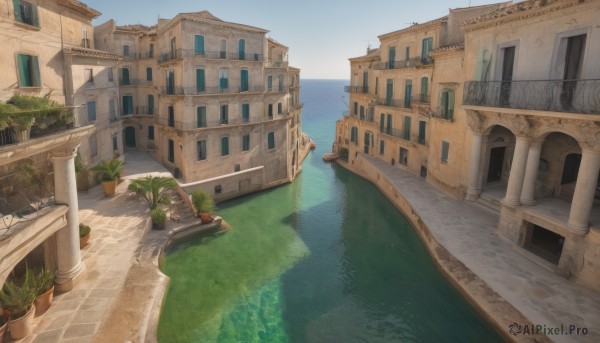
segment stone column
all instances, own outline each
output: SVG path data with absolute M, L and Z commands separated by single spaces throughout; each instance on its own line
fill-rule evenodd
M 78 144 L 75 146 L 71 145 L 51 152 L 54 169 L 55 197 L 57 204 L 63 204 L 68 206 L 69 208 L 66 214 L 67 226 L 56 232 L 56 245 L 58 270 L 55 280 L 57 290 L 62 291 L 68 291 L 72 289 L 77 281 L 77 277 L 80 275 L 84 268 L 80 255 L 79 238 L 78 203 L 76 184 L 76 177 L 74 164 L 74 160 Z
M 526 165 L 530 142 L 530 137 L 518 136 L 516 138 L 516 144 L 513 156 L 506 195 L 503 201 L 504 204 L 510 206 L 520 206 L 520 197 L 524 179 Z
M 479 181 L 480 177 L 479 177 L 481 165 L 481 154 L 483 139 L 483 134 L 480 132 L 473 132 L 473 136 L 471 154 L 469 170 L 469 175 L 468 186 L 467 190 L 466 199 L 470 201 L 474 201 L 480 196 L 481 192 L 481 185 Z
M 524 180 L 521 195 L 520 200 L 523 205 L 530 206 L 535 205 L 535 186 L 538 174 L 540 160 L 541 154 L 542 142 L 536 142 L 531 144 L 528 154 Z
M 582 157 L 577 179 L 569 216 L 568 225 L 573 233 L 583 235 L 589 233 L 589 219 L 594 199 L 595 190 L 600 169 L 600 151 L 584 148 L 582 151 Z

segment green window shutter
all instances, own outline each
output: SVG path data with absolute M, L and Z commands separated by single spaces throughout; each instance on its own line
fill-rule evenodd
M 133 100 L 132 96 L 123 96 L 123 114 L 126 115 L 133 114 Z
M 31 86 L 30 83 L 30 76 L 29 65 L 30 55 L 18 54 L 17 60 L 18 64 L 19 82 L 19 86 L 23 87 L 27 87 Z
M 205 127 L 207 126 L 206 119 L 206 107 L 202 106 L 198 107 L 197 108 L 197 128 Z
M 243 136 L 242 145 L 243 145 L 242 148 L 243 151 L 248 151 L 249 149 L 250 136 L 249 135 L 245 135 Z
M 202 35 L 195 35 L 195 54 L 199 55 L 203 55 L 205 54 L 204 45 L 204 36 Z
M 243 69 L 240 73 L 241 82 L 240 91 L 244 92 L 249 90 L 249 77 L 248 70 Z
M 406 140 L 410 140 L 411 119 L 411 117 L 407 116 L 406 116 L 404 118 L 404 127 L 403 138 Z
M 282 110 L 282 103 L 278 103 L 278 114 L 282 114 L 283 113 Z
M 204 140 L 200 140 L 202 141 L 197 141 L 198 156 L 198 160 L 205 160 L 206 158 L 206 141 Z
M 353 114 L 356 115 L 358 114 L 358 103 L 356 102 L 354 102 L 353 110 Z
M 154 109 L 153 111 L 154 105 L 154 96 L 152 95 L 148 95 L 147 100 L 147 104 L 148 108 L 147 113 L 151 115 L 155 114 L 154 113 Z
M 228 87 L 228 79 L 224 77 L 223 76 L 220 80 L 220 88 L 223 89 L 227 89 Z
M 153 77 L 152 72 L 152 68 L 148 67 L 146 70 L 147 74 L 147 81 L 152 81 Z
M 442 146 L 441 159 L 443 163 L 447 163 L 448 162 L 449 148 L 449 143 L 445 141 L 442 141 Z
M 380 140 L 380 155 L 383 155 L 385 150 L 385 142 L 384 140 Z
M 240 39 L 238 43 L 238 49 L 239 59 L 241 60 L 245 60 L 245 41 L 244 39 Z
M 205 70 L 203 69 L 196 69 L 196 91 L 199 92 L 203 92 L 206 90 L 205 79 Z
M 41 86 L 40 70 L 39 65 L 39 61 L 37 56 L 31 56 L 31 78 L 32 76 L 31 82 L 32 86 L 39 87 Z
M 380 132 L 384 133 L 385 123 L 385 115 L 386 114 L 382 113 L 380 115 Z
M 242 104 L 242 118 L 244 122 L 248 122 L 249 118 L 250 110 L 250 105 L 248 104 Z
M 425 139 L 426 133 L 426 122 L 424 121 L 420 121 L 419 124 L 419 143 L 421 144 L 425 144 L 425 143 L 426 137 Z
M 229 155 L 229 138 L 227 137 L 222 137 L 221 142 L 221 155 L 224 156 Z
M 122 84 L 124 85 L 128 85 L 130 84 L 129 69 L 127 68 L 122 68 Z
M 447 92 L 448 100 L 448 115 L 447 119 L 451 119 L 453 118 L 454 106 L 454 99 L 455 95 L 454 91 L 449 91 Z
M 37 4 L 32 3 L 31 5 L 32 7 L 32 14 L 31 12 L 32 18 L 32 25 L 39 27 L 39 21 L 38 17 Z
M 274 132 L 269 132 L 268 135 L 268 148 L 270 149 L 274 149 L 275 147 L 275 139 Z
M 268 76 L 267 81 L 268 90 L 271 90 L 272 88 L 272 76 Z
M 447 91 L 443 91 L 441 95 L 442 95 L 441 104 L 441 112 L 442 117 L 447 119 L 448 113 L 448 93 Z
M 387 134 L 392 134 L 393 127 L 392 126 L 392 114 L 388 114 L 387 117 Z
M 393 69 L 394 67 L 395 55 L 395 51 L 396 53 L 395 47 L 390 47 L 389 50 L 389 56 L 388 67 L 389 69 Z
M 15 20 L 21 22 L 23 22 L 22 14 L 21 13 L 21 9 L 20 0 L 13 0 L 14 12 Z
M 421 102 L 425 102 L 428 92 L 428 79 L 427 77 L 423 77 L 421 80 Z

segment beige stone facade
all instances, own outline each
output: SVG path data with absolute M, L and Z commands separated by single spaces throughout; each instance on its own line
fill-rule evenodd
M 182 13 L 170 20 L 160 20 L 156 26 L 116 26 L 113 20 L 96 27 L 95 44 L 101 49 L 123 55 L 125 59 L 119 66 L 121 81 L 120 92 L 124 125 L 124 145 L 153 152 L 154 157 L 175 174 L 186 189 L 202 188 L 214 194 L 218 201 L 284 182 L 292 181 L 299 169 L 299 152 L 302 141 L 300 119 L 301 105 L 299 101 L 299 69 L 290 67 L 287 61 L 288 47 L 266 37 L 267 30 L 240 24 L 225 22 L 205 11 L 196 13 Z M 123 80 L 123 69 L 127 69 L 128 81 Z
M 528 1 L 450 10 L 448 16 L 380 36 L 381 46 L 361 57 L 351 59 L 350 111 L 336 126 L 336 152 L 348 151 L 348 160 L 351 164 L 357 155 L 367 153 L 409 172 L 425 177 L 428 183 L 475 205 L 498 215 L 498 233 L 512 241 L 516 250 L 545 268 L 596 290 L 600 290 L 599 248 L 598 243 L 600 220 L 598 180 L 600 166 L 598 88 L 600 66 L 593 57 L 599 54 L 597 16 L 600 9 L 600 1 Z M 410 52 L 428 37 L 432 37 L 432 50 L 413 63 Z M 391 59 L 390 46 L 399 46 L 409 52 L 407 58 Z M 429 83 L 427 87 L 422 86 L 426 76 Z M 392 124 L 388 129 L 388 112 Z

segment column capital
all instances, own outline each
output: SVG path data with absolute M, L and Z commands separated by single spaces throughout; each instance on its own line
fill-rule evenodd
M 515 131 L 515 135 L 518 137 L 529 137 L 530 134 L 532 130 L 532 126 L 527 116 L 518 114 L 510 118 L 510 121 Z
M 64 159 L 68 159 L 72 158 L 76 156 L 78 147 L 80 146 L 80 142 L 78 141 L 76 142 L 71 142 L 53 150 L 50 153 L 52 159 L 59 159 L 57 160 Z

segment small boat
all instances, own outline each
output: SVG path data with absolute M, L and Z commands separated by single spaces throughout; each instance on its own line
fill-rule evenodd
M 323 160 L 326 162 L 334 161 L 339 158 L 339 155 L 336 153 L 330 152 L 323 155 Z

